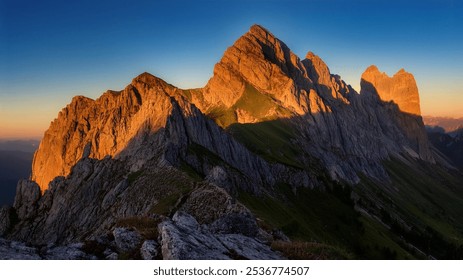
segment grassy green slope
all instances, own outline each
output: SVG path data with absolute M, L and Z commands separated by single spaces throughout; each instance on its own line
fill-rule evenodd
M 371 209 L 381 219 L 383 223 L 390 227 L 389 232 L 395 235 L 397 243 L 403 243 L 403 247 L 409 249 L 417 255 L 421 255 L 420 251 L 426 256 L 441 259 L 463 258 L 463 179 L 462 175 L 450 170 L 446 170 L 439 166 L 416 162 L 412 165 L 396 160 L 384 162 L 392 181 L 391 183 L 377 182 L 364 178 L 361 184 L 357 187 L 356 192 L 360 197 L 359 204 L 363 207 Z
M 260 92 L 250 84 L 247 84 L 241 96 L 231 108 L 220 107 L 216 107 L 207 112 L 207 115 L 215 121 L 220 127 L 226 128 L 232 124 L 236 123 L 238 121 L 236 111 L 240 110 L 247 113 L 247 114 L 255 119 L 262 121 L 270 120 L 275 118 L 275 113 L 279 116 L 290 116 L 290 112 L 286 109 L 282 107 L 269 95 Z
M 350 189 L 336 184 L 329 186 L 329 191 L 299 189 L 295 194 L 286 186 L 280 186 L 276 197 L 272 196 L 258 197 L 242 192 L 239 195 L 238 199 L 250 209 L 262 222 L 263 228 L 280 229 L 294 242 L 315 243 L 324 245 L 332 249 L 331 258 L 389 259 L 394 258 L 406 259 L 415 258 L 394 240 L 394 235 L 387 230 L 381 223 L 367 216 L 363 216 L 354 209 L 354 204 L 350 197 Z
M 346 195 L 339 197 L 339 189 L 349 189 L 349 186 L 340 186 L 329 180 L 322 170 L 303 164 L 300 159 L 302 153 L 295 144 L 295 133 L 283 119 L 252 124 L 232 124 L 227 131 L 249 149 L 269 161 L 282 163 L 296 168 L 305 169 L 316 175 L 329 191 L 299 189 L 295 195 L 286 186 L 280 186 L 277 194 L 263 198 L 241 193 L 239 199 L 246 205 L 261 219 L 271 227 L 281 229 L 292 239 L 308 242 L 316 241 L 339 249 L 343 252 L 348 252 L 353 258 L 380 259 L 397 258 L 401 259 L 434 257 L 439 258 L 462 258 L 461 251 L 463 220 L 463 178 L 459 175 L 427 163 L 413 162 L 406 164 L 397 160 L 384 162 L 393 182 L 377 182 L 364 178 L 358 186 L 354 186 L 357 208 Z
M 296 137 L 294 131 L 285 122 L 285 120 L 273 120 L 275 121 L 270 121 L 248 124 L 232 124 L 227 130 L 234 138 L 243 144 L 252 151 L 260 155 L 269 162 L 277 162 L 292 166 L 297 168 L 304 169 L 304 166 L 300 163 L 299 158 L 302 152 L 293 142 Z

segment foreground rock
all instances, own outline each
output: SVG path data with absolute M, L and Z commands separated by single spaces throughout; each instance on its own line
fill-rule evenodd
M 0 260 L 39 260 L 43 259 L 50 260 L 83 260 L 96 259 L 96 257 L 92 255 L 85 253 L 82 249 L 83 243 L 72 244 L 67 246 L 60 246 L 56 247 L 52 246 L 40 249 L 35 247 L 29 246 L 21 242 L 0 239 Z
M 160 255 L 159 249 L 159 245 L 156 241 L 152 240 L 148 240 L 144 241 L 140 249 L 140 252 L 142 259 L 147 260 L 152 260 L 156 259 L 161 256 Z
M 124 228 L 114 228 L 113 233 L 114 239 L 118 250 L 122 252 L 127 252 L 132 251 L 139 247 L 142 241 L 142 236 L 136 231 L 131 230 Z
M 0 239 L 0 259 L 5 260 L 38 260 L 43 258 L 38 253 L 37 248 L 29 247 L 23 243 L 14 241 L 9 241 L 4 239 Z
M 189 214 L 182 212 L 177 212 L 171 221 L 166 221 L 159 225 L 159 229 L 161 236 L 161 243 L 163 259 L 241 259 L 283 259 L 281 255 L 273 251 L 266 245 L 252 238 L 239 234 L 212 234 L 207 227 L 200 226 L 196 220 Z

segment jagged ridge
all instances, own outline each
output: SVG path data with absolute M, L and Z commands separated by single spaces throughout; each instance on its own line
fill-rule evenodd
M 230 196 L 230 207 L 211 218 L 204 218 L 210 211 L 203 211 L 211 202 L 190 202 L 196 197 L 220 197 L 221 187 L 234 197 L 244 192 L 277 199 L 281 191 L 295 193 L 311 188 L 324 189 L 336 184 L 329 180 L 355 185 L 365 175 L 372 180 L 388 181 L 390 177 L 383 162 L 396 157 L 413 166 L 415 157 L 429 164 L 435 163 L 433 152 L 429 147 L 421 117 L 401 111 L 403 101 L 385 102 L 389 87 L 375 87 L 376 83 L 382 84 L 381 77 L 367 84 L 368 78 L 365 73 L 360 95 L 337 75 L 333 75 L 321 59 L 310 51 L 302 61 L 282 42 L 265 29 L 256 24 L 229 48 L 214 69 L 214 75 L 203 89 L 181 90 L 147 73 L 139 75 L 121 92 L 108 91 L 96 100 L 76 96 L 51 124 L 34 158 L 32 181 L 19 182 L 14 211 L 20 220 L 9 235 L 35 244 L 50 243 L 64 243 L 98 238 L 110 231 L 124 218 L 158 215 L 168 220 L 158 228 L 164 258 L 172 257 L 171 247 L 189 232 L 214 242 L 231 240 L 257 246 L 255 240 L 276 238 L 255 227 L 256 219 L 246 207 L 237 205 Z M 193 219 L 209 227 L 206 233 L 195 230 L 184 230 L 181 225 L 169 222 L 180 215 L 182 210 L 194 215 Z M 217 256 L 228 256 L 224 246 L 217 243 Z M 238 239 L 223 238 L 215 234 L 238 234 Z M 191 178 L 197 178 L 208 187 L 206 192 Z M 413 79 L 408 79 L 406 93 L 416 85 Z M 157 181 L 171 177 L 180 179 L 166 182 Z M 161 209 L 163 205 L 169 205 L 167 213 Z M 393 92 L 400 96 L 401 86 Z M 241 255 L 257 256 L 251 251 Z M 267 258 L 279 257 L 268 252 Z M 187 218 L 189 224 L 196 224 Z

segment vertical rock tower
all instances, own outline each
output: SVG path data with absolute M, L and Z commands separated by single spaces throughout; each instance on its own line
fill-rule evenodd
M 362 88 L 368 88 L 371 92 L 376 92 L 383 101 L 392 101 L 396 103 L 403 112 L 415 115 L 421 116 L 419 95 L 418 90 L 414 76 L 403 69 L 400 69 L 393 77 L 389 77 L 386 73 L 382 72 L 374 65 L 372 65 L 366 69 L 366 70 L 362 75 L 361 80 Z M 374 88 L 374 90 L 370 89 Z

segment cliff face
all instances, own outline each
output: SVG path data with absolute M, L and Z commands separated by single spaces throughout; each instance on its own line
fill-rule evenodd
M 252 26 L 250 31 L 237 40 L 225 53 L 221 61 L 215 66 L 214 75 L 203 90 L 201 108 L 222 127 L 232 126 L 232 131 L 242 124 L 258 123 L 281 119 L 289 120 L 285 125 L 299 132 L 286 142 L 298 143 L 299 155 L 293 160 L 305 166 L 310 164 L 307 159 L 314 157 L 321 161 L 332 177 L 337 180 L 346 180 L 352 183 L 359 182 L 358 172 L 377 178 L 387 178 L 380 161 L 396 154 L 405 153 L 432 162 L 434 161 L 428 146 L 421 119 L 406 115 L 380 96 L 387 96 L 402 104 L 404 100 L 402 96 L 418 96 L 416 84 L 411 74 L 400 72 L 392 79 L 386 81 L 376 78 L 368 88 L 366 82 L 362 82 L 362 93 L 372 91 L 376 94 L 358 94 L 337 75 L 333 75 L 320 57 L 310 51 L 302 61 L 282 42 L 261 26 Z M 371 68 L 361 77 L 368 79 Z M 393 89 L 394 96 L 384 89 Z
M 249 250 L 241 252 L 241 256 L 261 257 L 280 258 L 267 247 L 260 247 L 260 240 L 286 239 L 284 235 L 260 229 L 251 211 L 235 201 L 235 196 L 243 192 L 264 196 L 279 197 L 281 191 L 292 194 L 302 190 L 317 188 L 324 189 L 334 182 L 358 185 L 361 177 L 388 182 L 390 177 L 383 162 L 397 157 L 407 162 L 419 159 L 430 164 L 435 162 L 419 112 L 418 91 L 412 75 L 401 71 L 391 79 L 370 66 L 362 76 L 360 95 L 342 80 L 340 76 L 332 74 L 321 58 L 310 52 L 301 60 L 282 42 L 262 27 L 255 25 L 229 48 L 215 67 L 213 76 L 203 89 L 181 90 L 147 73 L 140 74 L 121 92 L 108 91 L 96 100 L 78 96 L 62 110 L 46 132 L 34 159 L 31 181 L 21 181 L 18 185 L 14 210 L 20 221 L 10 232 L 10 236 L 39 245 L 45 243 L 62 244 L 84 240 L 95 240 L 111 232 L 114 238 L 125 230 L 113 231 L 114 227 L 132 225 L 134 217 L 156 221 L 156 228 L 149 231 L 159 237 L 159 245 L 150 244 L 161 250 L 164 258 L 179 258 L 194 242 L 189 235 L 214 245 L 214 252 L 207 258 L 226 258 L 240 247 L 249 246 Z M 207 248 L 199 246 L 198 251 L 207 252 Z M 145 221 L 135 220 L 137 226 Z
M 145 73 L 136 78 L 121 92 L 108 91 L 96 100 L 78 96 L 73 98 L 72 102 L 60 112 L 57 118 L 51 123 L 50 128 L 46 131 L 43 139 L 34 157 L 32 173 L 32 179 L 40 185 L 42 191 L 48 188 L 48 184 L 54 177 L 68 175 L 71 169 L 81 157 L 87 157 L 102 159 L 106 156 L 118 156 L 138 134 L 149 133 L 154 133 L 163 127 L 172 105 L 169 96 L 174 93 L 176 89 L 159 79 Z
M 401 111 L 414 115 L 421 116 L 420 103 L 418 90 L 414 76 L 403 69 L 399 70 L 393 77 L 389 77 L 386 73 L 380 71 L 376 66 L 372 65 L 366 69 L 361 78 L 362 87 L 377 93 L 382 100 L 387 102 L 392 101 L 398 105 Z
M 419 101 L 415 82 L 411 74 L 400 71 L 392 79 L 380 73 L 376 67 L 370 67 L 362 76 L 362 93 L 371 91 L 375 94 L 358 94 L 338 76 L 331 74 L 326 64 L 317 56 L 310 51 L 302 61 L 283 43 L 262 27 L 255 25 L 228 49 L 221 60 L 215 67 L 213 76 L 202 90 L 180 90 L 148 74 L 142 74 L 121 92 L 107 92 L 96 100 L 77 96 L 59 115 L 47 131 L 34 159 L 32 177 L 39 185 L 43 192 L 54 177 L 68 175 L 73 165 L 83 156 L 99 159 L 109 155 L 118 158 L 125 155 L 132 156 L 147 136 L 165 128 L 168 116 L 172 110 L 173 102 L 180 103 L 184 114 L 200 115 L 202 111 L 225 129 L 233 124 L 257 123 L 282 119 L 290 120 L 285 124 L 300 132 L 288 139 L 289 142 L 299 143 L 302 153 L 294 160 L 305 166 L 309 157 L 319 159 L 334 179 L 358 182 L 358 171 L 377 178 L 387 177 L 380 164 L 380 160 L 405 152 L 429 161 L 433 161 L 420 119 L 407 116 L 381 100 L 394 100 L 402 111 Z M 237 161 L 235 153 L 242 148 L 225 151 L 220 147 L 230 147 L 220 140 L 222 132 L 216 129 L 208 138 L 197 132 L 203 127 L 212 127 L 207 120 L 201 126 L 188 120 L 186 130 L 195 136 L 194 141 L 218 154 L 224 160 L 248 174 L 253 162 Z M 273 178 L 268 166 L 256 177 Z M 178 135 L 174 140 L 185 150 L 187 142 Z M 411 111 L 419 113 L 419 104 Z M 147 159 L 138 159 L 137 167 Z M 170 156 L 171 161 L 175 161 L 175 156 Z

